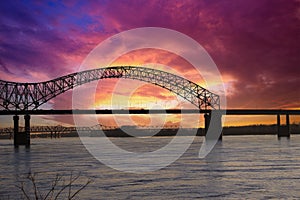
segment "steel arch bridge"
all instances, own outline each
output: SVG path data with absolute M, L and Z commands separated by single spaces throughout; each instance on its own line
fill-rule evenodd
M 201 110 L 213 109 L 211 110 L 220 109 L 220 100 L 219 96 L 213 93 L 191 81 L 179 76 L 160 70 L 142 67 L 132 66 L 113 66 L 115 67 L 98 68 L 74 73 L 51 80 L 43 82 L 31 83 L 26 83 L 12 82 L 0 80 L 0 105 L 7 110 L 34 110 L 51 99 L 75 87 L 97 80 L 109 78 L 121 78 L 138 80 L 150 83 L 166 89 L 180 96 L 194 105 Z

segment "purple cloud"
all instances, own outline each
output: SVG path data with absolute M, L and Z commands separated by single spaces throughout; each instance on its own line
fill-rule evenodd
M 229 107 L 264 107 L 268 108 L 293 107 L 300 107 L 300 81 L 299 77 L 300 51 L 300 32 L 299 1 L 264 0 L 256 1 L 203 1 L 192 0 L 188 1 L 105 1 L 56 3 L 48 2 L 44 3 L 34 2 L 16 2 L 4 1 L 0 3 L 0 69 L 1 77 L 10 78 L 22 76 L 26 81 L 41 81 L 32 72 L 46 75 L 41 77 L 55 78 L 76 71 L 81 62 L 90 51 L 101 41 L 119 32 L 133 28 L 152 26 L 170 28 L 181 32 L 193 38 L 206 48 L 219 68 L 222 74 L 232 77 L 232 95 L 228 96 Z M 53 101 L 60 104 L 65 97 L 58 97 Z

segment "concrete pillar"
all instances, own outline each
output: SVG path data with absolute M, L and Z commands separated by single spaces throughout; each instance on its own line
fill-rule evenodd
M 288 137 L 290 137 L 290 119 L 288 113 L 286 116 L 286 125 L 287 129 L 286 127 L 287 131 Z
M 204 116 L 205 122 L 205 134 L 206 140 L 216 140 L 214 139 L 222 140 L 222 112 L 221 114 L 218 110 L 214 110 L 209 114 L 206 113 Z M 209 135 L 207 135 L 208 133 L 208 129 L 209 131 Z
M 222 141 L 223 132 L 222 129 L 223 128 L 222 125 L 222 114 L 220 114 L 218 113 L 216 117 L 215 123 L 217 127 L 216 130 L 220 132 L 221 130 L 221 133 L 219 137 L 219 141 Z
M 204 124 L 205 128 L 204 126 L 205 133 L 205 137 L 207 134 L 211 119 L 211 115 L 207 113 L 204 114 L 204 121 L 205 119 Z
M 279 139 L 280 135 L 280 131 L 281 132 L 280 128 L 281 128 L 280 120 L 280 116 L 281 115 L 277 114 L 277 135 Z
M 285 137 L 290 138 L 290 121 L 288 113 L 286 116 L 286 124 L 284 130 L 285 134 L 284 132 L 285 136 Z
M 25 138 L 26 136 L 25 141 L 26 139 L 25 144 L 26 147 L 30 147 L 30 116 L 31 115 L 27 114 L 24 116 L 25 124 L 25 136 L 26 134 Z
M 281 115 L 277 114 L 277 127 L 280 127 L 280 116 Z
M 14 127 L 14 144 L 15 148 L 18 148 L 19 144 L 18 143 L 18 139 L 19 125 L 19 116 L 15 115 L 14 117 L 13 115 Z
M 281 125 L 280 118 L 280 114 L 277 114 L 277 132 L 278 138 L 283 137 L 288 137 L 289 139 L 290 135 L 290 124 L 289 115 L 286 115 L 286 125 Z

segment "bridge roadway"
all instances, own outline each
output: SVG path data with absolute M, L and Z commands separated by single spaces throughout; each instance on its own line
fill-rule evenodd
M 127 110 L 123 109 L 98 109 L 94 110 L 88 109 L 77 109 L 73 110 L 69 109 L 59 110 L 54 110 L 0 110 L 0 115 L 23 115 L 27 114 L 32 115 L 61 115 L 84 114 L 207 114 L 211 113 L 211 110 L 187 109 L 147 109 L 131 109 Z M 214 112 L 219 112 L 223 115 L 300 115 L 300 110 L 292 109 L 294 110 L 274 109 L 222 109 L 218 110 L 214 110 Z
M 204 114 L 205 131 L 207 134 L 209 125 L 212 118 L 214 123 L 211 127 L 216 131 L 222 131 L 221 127 L 222 125 L 221 121 L 223 115 L 277 115 L 277 132 L 278 138 L 283 137 L 290 137 L 290 115 L 300 115 L 300 110 L 292 110 L 270 109 L 230 109 L 210 110 L 188 109 L 155 109 L 151 110 L 147 109 L 128 109 L 130 110 L 116 109 L 112 110 L 110 109 L 86 110 L 81 109 L 77 109 L 73 110 L 0 110 L 0 115 L 13 115 L 14 127 L 14 144 L 16 148 L 20 145 L 30 146 L 30 115 L 57 115 L 90 114 L 110 115 L 113 114 Z M 24 115 L 25 123 L 25 132 L 19 132 L 19 115 Z M 281 125 L 281 115 L 286 115 L 285 125 Z M 222 140 L 222 133 L 219 139 Z

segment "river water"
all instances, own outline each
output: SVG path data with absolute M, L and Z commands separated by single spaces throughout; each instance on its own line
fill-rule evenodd
M 30 182 L 24 177 L 29 173 L 34 174 L 38 188 L 44 195 L 51 187 L 51 183 L 57 174 L 66 182 L 71 173 L 75 176 L 80 173 L 79 179 L 74 183 L 73 192 L 88 180 L 93 181 L 77 195 L 77 199 L 191 199 L 195 198 L 226 199 L 279 199 L 293 199 L 300 198 L 300 135 L 293 135 L 290 140 L 284 138 L 278 141 L 276 136 L 225 136 L 222 143 L 217 144 L 214 150 L 205 159 L 199 159 L 198 154 L 203 138 L 198 136 L 189 148 L 177 161 L 166 167 L 156 171 L 139 174 L 117 171 L 101 163 L 90 154 L 78 138 L 42 139 L 32 139 L 30 149 L 22 147 L 15 151 L 11 140 L 0 140 L 0 199 L 20 199 L 22 194 L 21 190 L 17 188 L 23 180 L 28 194 L 32 192 Z M 170 137 L 158 137 L 154 138 L 146 138 L 136 143 L 137 138 L 110 138 L 114 143 L 123 148 L 131 151 L 142 152 L 147 146 L 151 149 L 159 148 L 170 141 Z

